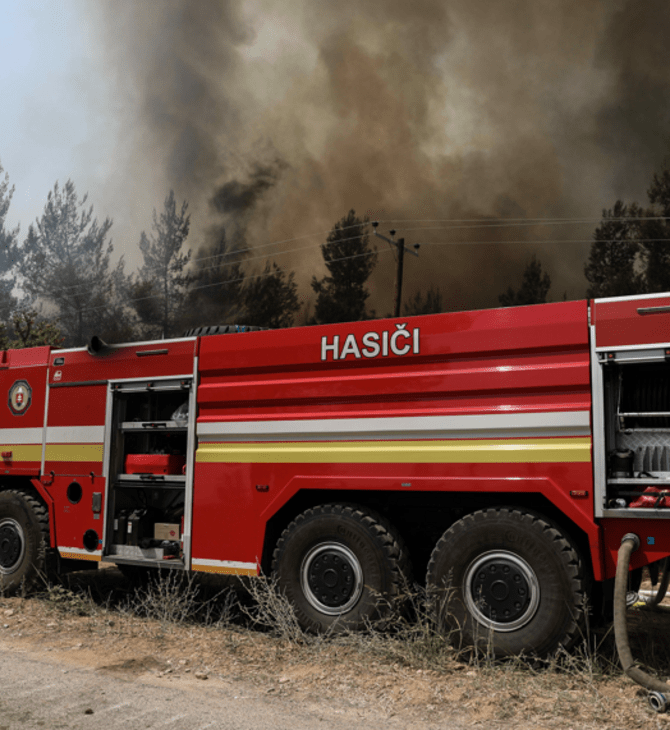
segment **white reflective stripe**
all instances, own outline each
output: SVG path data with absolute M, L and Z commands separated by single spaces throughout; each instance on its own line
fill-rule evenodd
M 93 443 L 102 443 L 104 439 L 104 426 L 72 426 L 52 427 L 47 427 L 46 443 Z M 0 443 L 8 445 L 38 444 L 42 445 L 43 428 L 9 428 L 0 430 Z
M 207 559 L 198 559 L 194 558 L 192 562 L 194 569 L 199 566 L 208 567 L 217 567 L 241 570 L 250 570 L 257 571 L 257 563 L 253 562 L 226 561 Z
M 4 428 L 0 430 L 0 442 L 4 445 L 17 445 L 32 444 L 42 446 L 43 428 Z
M 47 445 L 51 443 L 98 443 L 102 444 L 104 441 L 104 426 L 59 426 L 61 427 L 48 426 L 47 429 L 46 441 Z
M 353 438 L 365 440 L 385 439 L 450 438 L 495 438 L 540 436 L 551 437 L 590 436 L 590 411 L 570 411 L 566 412 L 512 413 L 477 415 L 334 419 L 308 419 L 300 420 L 198 423 L 197 436 L 201 442 L 260 440 L 349 440 Z
M 102 549 L 91 551 L 81 548 L 69 547 L 65 547 L 59 546 L 58 551 L 62 554 L 67 553 L 86 556 L 102 556 Z

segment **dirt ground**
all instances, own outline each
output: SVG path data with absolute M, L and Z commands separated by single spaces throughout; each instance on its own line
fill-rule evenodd
M 648 708 L 646 694 L 618 671 L 610 634 L 592 639 L 598 646 L 597 653 L 584 647 L 573 655 L 548 666 L 535 666 L 520 661 L 501 663 L 459 658 L 448 647 L 433 656 L 415 647 L 411 652 L 398 638 L 380 636 L 324 640 L 301 644 L 231 622 L 181 623 L 139 616 L 135 612 L 59 589 L 34 597 L 0 597 L 0 662 L 7 662 L 16 651 L 63 666 L 85 667 L 130 679 L 144 677 L 164 678 L 174 683 L 211 680 L 252 684 L 256 693 L 300 705 L 374 710 L 375 715 L 417 727 L 451 726 L 528 729 L 533 728 L 670 728 L 670 715 L 657 715 Z M 629 620 L 634 648 L 651 668 L 670 672 L 670 605 L 655 611 L 632 609 Z M 116 570 L 102 571 L 123 587 L 123 580 Z M 91 582 L 100 580 L 94 573 Z

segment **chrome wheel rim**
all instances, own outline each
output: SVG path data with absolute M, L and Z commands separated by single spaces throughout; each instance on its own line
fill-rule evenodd
M 347 547 L 338 543 L 323 543 L 310 549 L 303 559 L 300 574 L 302 591 L 312 607 L 323 614 L 335 616 L 348 612 L 358 603 L 363 591 L 363 572 L 359 561 L 355 554 Z
M 26 547 L 24 533 L 22 528 L 17 521 L 11 518 L 5 518 L 0 521 L 0 573 L 7 574 L 14 572 L 24 559 Z
M 477 622 L 487 628 L 499 632 L 511 632 L 528 624 L 536 614 L 540 599 L 540 591 L 539 580 L 530 565 L 520 556 L 508 551 L 491 551 L 481 555 L 469 565 L 466 571 L 463 584 L 463 593 L 467 609 Z

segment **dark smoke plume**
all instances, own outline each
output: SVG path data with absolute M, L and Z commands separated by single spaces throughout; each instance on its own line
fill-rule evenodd
M 647 187 L 650 183 L 649 169 L 657 169 L 670 152 L 670 73 L 668 69 L 668 32 L 670 28 L 670 4 L 662 0 L 649 0 L 644 3 L 628 0 L 611 17 L 597 57 L 598 63 L 607 70 L 613 94 L 598 111 L 597 120 L 601 143 L 609 155 L 616 175 L 615 185 L 622 196 Z
M 537 244 L 544 239 L 589 239 L 596 225 L 416 231 L 418 220 L 567 217 L 595 217 L 619 195 L 643 200 L 646 185 L 667 152 L 670 72 L 662 54 L 670 25 L 670 12 L 662 0 L 640 3 L 633 0 L 452 0 L 340 0 L 336 4 L 289 0 L 280 4 L 264 0 L 168 0 L 158 3 L 110 0 L 83 7 L 97 18 L 109 71 L 116 75 L 124 137 L 119 140 L 119 195 L 133 200 L 132 220 L 142 218 L 171 187 L 190 203 L 194 224 L 190 245 L 205 245 L 217 225 L 237 226 L 251 245 L 322 231 L 311 249 L 275 259 L 283 266 L 296 269 L 302 288 L 322 265 L 319 247 L 330 227 L 351 208 L 373 219 L 396 220 L 379 228 L 397 228 L 409 243 L 422 242 L 421 258 L 406 261 L 406 291 L 438 285 L 449 308 L 497 305 L 497 294 L 519 283 L 525 262 L 536 252 L 555 284 L 549 296 L 584 296 L 583 260 L 589 244 Z M 373 305 L 381 315 L 392 307 L 393 259 L 380 244 L 381 257 L 373 277 Z

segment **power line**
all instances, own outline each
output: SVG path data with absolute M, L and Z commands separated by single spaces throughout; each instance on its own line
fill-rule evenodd
M 222 286 L 227 284 L 240 283 L 252 279 L 264 278 L 268 276 L 272 276 L 274 272 L 265 273 L 250 275 L 211 283 L 189 288 L 188 293 L 217 286 Z M 372 255 L 388 253 L 387 250 L 378 251 L 374 250 L 359 254 L 331 259 L 328 263 L 348 260 Z M 161 295 L 148 295 L 148 296 L 126 299 L 124 303 L 135 303 L 152 299 L 158 299 Z M 108 305 L 98 305 L 100 306 L 86 308 L 76 311 L 88 312 L 106 308 Z
M 545 218 L 529 219 L 525 218 L 507 219 L 500 218 L 496 219 L 390 219 L 377 222 L 386 224 L 395 223 L 436 223 L 475 224 L 471 225 L 422 226 L 404 229 L 404 232 L 437 231 L 444 231 L 462 229 L 470 230 L 507 227 L 523 227 L 527 226 L 577 224 L 628 221 L 670 221 L 670 216 L 656 216 L 654 217 L 586 218 Z M 245 253 L 283 244 L 330 234 L 333 228 L 329 230 L 275 241 L 207 256 L 192 258 L 194 262 L 240 256 L 238 260 L 226 263 L 245 263 L 256 260 L 269 258 L 269 254 L 276 257 L 327 245 L 321 242 L 277 252 L 249 257 L 241 256 Z M 425 241 L 421 245 L 468 245 L 527 244 L 536 245 L 553 243 L 578 244 L 593 243 L 595 238 L 583 239 L 500 240 L 494 241 Z M 108 278 L 104 277 L 65 287 L 61 287 L 60 291 L 74 291 L 87 288 Z M 670 241 L 670 237 L 669 238 L 635 239 L 635 242 L 645 243 Z M 218 267 L 219 263 L 199 268 L 199 272 L 209 271 Z M 360 235 L 338 240 L 339 243 L 360 239 Z M 340 230 L 364 227 L 359 224 L 340 228 Z M 633 243 L 624 240 L 612 239 L 603 239 L 623 243 Z
M 392 219 L 377 221 L 380 223 L 397 225 L 407 223 L 471 223 L 485 225 L 489 224 L 518 225 L 567 224 L 612 222 L 633 220 L 637 221 L 670 220 L 670 216 L 632 216 L 606 217 L 590 218 L 585 217 L 575 218 L 556 217 L 552 218 L 494 218 L 460 219 Z
M 636 220 L 640 221 L 663 220 L 670 220 L 670 216 L 656 216 L 658 217 L 580 218 L 545 218 L 529 219 L 525 218 L 509 219 L 505 218 L 489 219 L 416 219 L 399 220 L 393 219 L 375 221 L 380 224 L 415 223 L 471 223 L 476 225 L 460 226 L 442 226 L 430 228 L 423 226 L 404 230 L 410 232 L 425 230 L 448 230 L 457 228 L 504 227 L 570 224 L 589 224 L 605 222 Z M 320 236 L 326 236 L 332 232 L 332 228 L 327 231 L 323 231 L 275 241 L 227 252 L 194 258 L 194 262 L 226 257 L 251 251 L 257 251 L 264 248 Z M 339 230 L 345 230 L 364 227 L 369 224 L 357 225 L 343 227 Z M 353 240 L 360 237 L 356 236 L 349 239 L 339 239 L 342 240 Z M 319 243 L 314 245 L 320 246 L 325 244 Z M 281 255 L 281 251 L 275 255 Z
M 97 279 L 93 279 L 86 282 L 65 287 L 61 287 L 59 291 L 70 291 L 89 287 L 101 281 L 105 281 L 107 277 Z M 272 256 L 279 256 L 291 253 L 315 248 L 326 244 L 317 243 L 286 250 L 284 251 L 275 252 Z M 238 260 L 224 263 L 224 265 L 232 265 L 238 263 L 245 263 L 256 260 L 269 258 L 269 255 L 261 254 L 261 255 L 249 257 L 243 257 Z M 192 259 L 195 261 L 210 258 L 218 258 L 229 255 L 233 256 L 242 252 L 240 251 L 232 251 L 210 257 L 204 257 L 200 259 Z M 208 271 L 218 268 L 219 264 L 212 264 L 214 265 L 198 268 L 197 273 Z M 362 236 L 353 236 L 342 239 L 338 239 L 337 243 L 359 240 Z M 257 250 L 253 246 L 243 251 L 252 251 Z M 287 240 L 294 240 L 298 240 L 307 236 Z M 276 244 L 266 244 L 267 246 Z
M 525 239 L 515 240 L 508 240 L 504 239 L 500 240 L 462 241 L 421 241 L 421 246 L 438 245 L 472 245 L 521 244 L 564 244 L 605 243 L 607 242 L 625 244 L 662 242 L 670 242 L 670 238 L 631 239 L 633 240 L 610 238 L 596 240 L 592 239 L 549 239 L 529 240 Z
M 193 261 L 206 260 L 214 258 L 222 257 L 236 253 L 243 253 L 249 251 L 253 251 L 285 243 L 291 243 L 295 241 L 321 236 L 327 236 L 332 232 L 332 228 L 328 231 L 310 234 L 305 234 L 301 236 L 280 240 L 256 246 L 251 246 L 241 249 L 237 249 L 234 251 L 208 256 L 194 258 Z M 339 229 L 343 231 L 353 228 L 363 228 L 366 224 L 358 225 L 345 226 Z M 341 241 L 348 240 L 354 240 L 361 237 L 359 235 L 348 239 L 337 239 Z M 319 243 L 314 245 L 320 246 L 325 244 Z
M 528 243 L 532 244 L 551 243 L 592 243 L 594 239 L 570 239 L 560 240 L 544 239 L 546 240 L 529 241 L 525 240 L 511 241 L 504 240 L 494 241 L 433 242 L 422 242 L 422 245 L 462 245 L 515 244 Z M 253 274 L 226 280 L 205 284 L 190 288 L 189 292 L 230 284 L 243 282 L 249 280 L 263 278 L 271 276 L 272 272 L 267 273 Z M 329 262 L 338 262 L 378 254 L 386 254 L 395 250 L 389 249 L 376 250 L 363 253 L 340 257 L 333 259 Z M 149 295 L 144 297 L 134 298 L 126 300 L 127 304 L 159 298 L 159 295 Z M 669 242 L 670 238 L 660 238 L 658 239 L 639 239 L 640 242 Z M 276 255 L 312 248 L 314 246 L 309 246 L 277 253 Z M 88 308 L 81 311 L 93 311 L 104 308 L 104 304 L 96 307 Z M 349 239 L 338 239 L 342 241 L 359 239 L 360 235 Z M 627 241 L 614 241 L 618 243 L 631 243 Z M 209 270 L 216 267 L 207 267 L 201 270 Z M 251 259 L 243 259 L 246 261 Z

